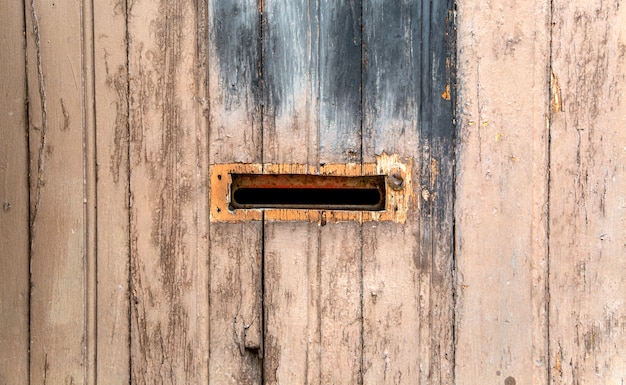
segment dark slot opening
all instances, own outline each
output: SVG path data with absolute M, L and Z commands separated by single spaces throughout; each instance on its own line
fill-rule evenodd
M 385 183 L 384 176 L 359 176 L 355 177 L 288 174 L 279 175 L 233 174 L 231 188 L 231 209 L 248 209 L 271 208 L 302 209 L 379 211 L 385 209 Z

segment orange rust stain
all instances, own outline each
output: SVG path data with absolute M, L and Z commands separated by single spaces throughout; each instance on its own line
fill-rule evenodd
M 444 100 L 450 100 L 451 96 L 450 95 L 450 85 L 448 84 L 445 89 L 441 96 Z
M 240 163 L 211 165 L 209 174 L 210 186 L 210 221 L 215 222 L 234 222 L 260 220 L 281 221 L 337 222 L 350 221 L 364 222 L 371 221 L 391 221 L 402 223 L 406 221 L 408 210 L 415 208 L 415 203 L 412 179 L 412 160 L 401 159 L 398 155 L 383 154 L 377 157 L 376 163 L 360 164 L 356 163 L 338 164 L 328 164 L 317 167 L 300 164 L 246 164 Z M 386 188 L 385 207 L 383 211 L 313 210 L 307 209 L 230 209 L 230 196 L 231 174 L 299 174 L 351 176 L 388 175 L 392 169 L 401 168 L 405 176 L 403 188 L 399 190 Z
M 556 356 L 556 358 L 554 368 L 556 371 L 560 372 L 562 371 L 561 364 L 561 356 L 560 351 Z
M 562 112 L 563 110 L 560 87 L 558 83 L 558 80 L 554 72 L 551 72 L 550 81 L 550 96 L 551 111 L 554 113 L 558 112 Z

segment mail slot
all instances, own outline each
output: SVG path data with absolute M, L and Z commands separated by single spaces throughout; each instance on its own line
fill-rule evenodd
M 268 208 L 334 210 L 351 210 L 380 211 L 385 209 L 385 177 L 380 175 L 368 176 L 334 176 L 291 174 L 232 174 L 230 190 L 230 210 Z
M 412 176 L 412 160 L 382 153 L 377 157 L 375 163 L 324 164 L 319 166 L 298 164 L 246 163 L 216 164 L 210 166 L 210 219 L 214 222 L 224 222 L 260 220 L 273 221 L 313 221 L 328 222 L 351 221 L 391 221 L 405 223 L 409 207 L 416 204 Z

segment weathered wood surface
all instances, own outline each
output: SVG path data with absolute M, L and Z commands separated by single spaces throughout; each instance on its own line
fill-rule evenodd
M 626 9 L 618 2 L 586 1 L 553 1 L 552 68 L 553 73 L 552 90 L 550 180 L 549 289 L 551 380 L 552 384 L 620 384 L 626 381 L 626 200 L 626 66 Z
M 84 43 L 91 37 L 84 34 L 81 3 L 32 1 L 26 3 L 26 19 L 30 156 L 30 239 L 31 243 L 30 372 L 30 383 L 92 383 L 95 366 L 93 360 L 93 291 L 91 270 L 93 253 L 89 250 L 93 245 L 88 229 L 93 220 L 93 195 L 87 190 L 92 188 L 93 152 L 86 139 L 93 138 L 93 124 L 86 121 L 92 112 L 93 98 L 87 94 L 85 74 L 89 59 L 84 56 Z
M 416 199 L 404 225 L 393 223 L 367 223 L 363 225 L 363 377 L 363 382 L 368 384 L 381 383 L 409 384 L 424 383 L 448 383 L 452 381 L 453 352 L 452 347 L 452 253 L 450 247 L 452 241 L 451 206 L 453 148 L 452 105 L 441 94 L 447 89 L 445 28 L 448 6 L 446 1 L 393 3 L 367 0 L 363 5 L 363 157 L 366 162 L 382 152 L 397 154 L 413 161 Z M 436 310 L 441 305 L 445 310 Z
M 0 6 L 3 23 L 0 28 L 2 140 L 0 144 L 0 254 L 0 319 L 0 383 L 230 383 L 234 384 L 525 383 L 622 383 L 626 372 L 624 291 L 626 138 L 624 9 L 617 2 L 559 1 L 532 3 L 458 2 L 458 139 L 452 121 L 454 58 L 451 1 L 385 3 L 379 0 L 329 2 L 233 0 L 71 3 L 35 1 Z M 384 150 L 412 161 L 415 198 L 407 222 L 285 222 L 209 223 L 209 165 L 227 163 L 298 164 L 324 172 L 326 163 L 373 163 Z
M 129 166 L 128 85 L 126 8 L 123 3 L 114 0 L 94 2 L 93 18 L 94 58 L 94 86 L 96 109 L 95 122 L 97 131 L 96 152 L 98 166 L 97 175 L 97 231 L 96 235 L 97 253 L 97 368 L 96 376 L 98 384 L 114 384 L 129 383 L 130 373 L 129 262 Z
M 265 222 L 264 227 L 264 302 L 265 318 L 264 383 L 273 384 L 300 383 L 304 384 L 319 383 L 327 371 L 321 364 L 322 313 L 321 308 L 321 264 L 318 223 L 304 222 Z M 294 0 L 287 5 L 279 1 L 267 1 L 263 3 L 262 62 L 264 112 L 263 117 L 263 162 L 268 163 L 301 164 L 319 166 L 319 74 L 316 69 L 322 64 L 319 60 L 320 4 Z M 287 165 L 282 172 L 290 172 Z
M 209 283 L 210 287 L 209 308 L 210 339 L 209 376 L 210 383 L 229 384 L 262 384 L 263 330 L 262 295 L 262 221 L 253 221 L 246 223 L 210 223 Z M 209 55 L 211 59 L 208 63 L 209 158 L 210 165 L 237 162 L 253 163 L 262 161 L 260 86 L 259 15 L 256 1 L 247 0 L 228 2 L 214 0 L 209 3 Z
M 128 4 L 130 135 L 130 163 L 131 319 L 131 378 L 133 383 L 148 384 L 159 382 L 165 384 L 207 383 L 208 369 L 208 241 L 207 162 L 208 134 L 203 102 L 206 96 L 205 82 L 206 38 L 206 11 L 204 3 L 180 0 L 171 2 L 133 2 Z
M 0 117 L 0 191 L 0 324 L 0 384 L 24 384 L 28 383 L 29 311 L 29 227 L 28 156 L 26 100 L 25 44 L 24 27 L 24 4 L 19 2 L 1 2 L 0 13 L 4 19 L 0 25 Z
M 548 356 L 547 291 L 547 226 L 548 130 L 546 124 L 548 116 L 549 23 L 550 2 L 460 2 L 458 11 L 459 155 L 457 167 L 456 214 L 456 326 L 455 377 L 458 384 L 532 383 L 539 384 L 547 383 Z

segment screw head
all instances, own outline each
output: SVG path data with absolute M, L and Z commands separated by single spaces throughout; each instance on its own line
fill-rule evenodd
M 399 190 L 404 187 L 405 171 L 401 167 L 397 166 L 393 166 L 390 171 L 386 178 L 387 183 L 392 190 Z

